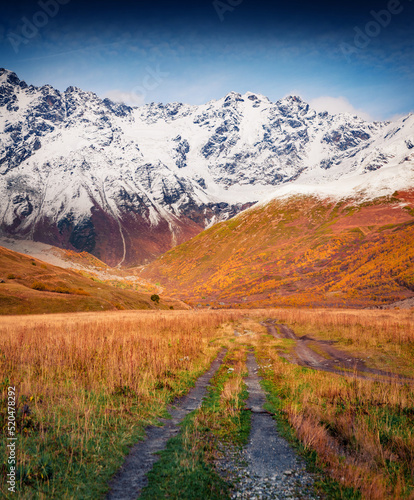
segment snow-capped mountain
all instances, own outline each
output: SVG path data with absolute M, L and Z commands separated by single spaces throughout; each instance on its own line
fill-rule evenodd
M 48 85 L 41 87 L 29 86 L 10 71 L 0 69 L 0 161 L 1 231 L 4 235 L 34 240 L 93 253 L 111 265 L 142 263 L 153 258 L 217 221 L 230 217 L 254 203 L 281 193 L 307 190 L 326 192 L 345 194 L 358 187 L 373 191 L 413 186 L 414 150 L 414 115 L 393 123 L 370 122 L 345 114 L 317 113 L 298 97 L 292 96 L 273 102 L 261 95 L 231 93 L 221 99 L 199 106 L 192 106 L 179 103 L 147 105 L 133 108 L 72 87 L 62 93 Z

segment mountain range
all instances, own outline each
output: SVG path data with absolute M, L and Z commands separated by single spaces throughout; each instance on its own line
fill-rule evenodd
M 10 71 L 0 68 L 0 231 L 2 236 L 42 242 L 78 251 L 88 251 L 111 266 L 132 266 L 149 263 L 168 250 L 190 239 L 220 221 L 225 221 L 255 204 L 259 207 L 290 196 L 307 196 L 339 200 L 349 198 L 363 203 L 414 187 L 414 114 L 392 122 L 366 121 L 356 116 L 315 111 L 298 96 L 288 96 L 274 103 L 260 94 L 231 92 L 221 99 L 199 105 L 151 103 L 137 108 L 99 98 L 96 94 L 71 87 L 62 92 L 48 85 L 37 87 L 27 84 Z

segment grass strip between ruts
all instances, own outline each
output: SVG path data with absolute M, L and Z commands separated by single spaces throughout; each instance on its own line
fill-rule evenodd
M 231 485 L 218 474 L 211 462 L 219 442 L 240 446 L 246 443 L 250 430 L 250 411 L 243 410 L 248 394 L 242 379 L 245 374 L 245 348 L 236 347 L 229 351 L 221 367 L 212 380 L 211 385 L 200 409 L 193 412 L 184 419 L 180 433 L 169 441 L 165 450 L 160 453 L 160 459 L 148 475 L 149 483 L 140 496 L 142 500 L 170 499 L 183 500 L 205 499 L 222 500 L 230 498 Z

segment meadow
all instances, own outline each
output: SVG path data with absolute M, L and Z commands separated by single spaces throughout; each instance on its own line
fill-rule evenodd
M 272 310 L 129 311 L 31 316 L 4 316 L 0 328 L 1 429 L 6 434 L 8 386 L 17 388 L 18 460 L 18 498 L 97 498 L 105 496 L 110 478 L 120 466 L 130 446 L 142 437 L 145 426 L 166 415 L 167 404 L 187 392 L 223 346 L 229 349 L 228 358 L 237 368 L 231 377 L 226 369 L 219 373 L 207 403 L 184 425 L 185 439 L 176 443 L 175 454 L 186 453 L 186 459 L 180 461 L 180 475 L 186 466 L 194 476 L 195 464 L 206 463 L 201 469 L 214 475 L 211 465 L 215 447 L 229 434 L 233 443 L 240 446 L 245 440 L 247 422 L 243 404 L 244 357 L 247 347 L 255 349 L 272 412 L 281 430 L 307 459 L 310 467 L 321 475 L 320 492 L 328 498 L 414 498 L 414 392 L 411 384 L 383 383 L 320 372 L 287 363 L 279 354 L 294 349 L 291 341 L 271 337 L 260 323 L 267 318 L 275 318 L 293 328 L 297 335 L 312 334 L 315 338 L 336 340 L 340 348 L 368 358 L 372 366 L 385 366 L 396 373 L 413 376 L 414 331 L 412 311 L 383 311 L 278 309 Z M 7 498 L 6 460 L 1 465 L 1 494 Z M 3 440 L 2 457 L 6 456 Z M 234 330 L 243 333 L 236 337 Z
M 232 313 L 189 313 L 172 311 L 167 313 L 159 312 L 135 312 L 67 314 L 46 316 L 16 317 L 3 317 L 0 329 L 1 383 L 1 428 L 6 431 L 6 391 L 9 386 L 17 387 L 18 415 L 19 497 L 24 498 L 41 497 L 96 498 L 102 495 L 110 478 L 120 465 L 127 450 L 142 434 L 143 427 L 165 414 L 166 404 L 187 391 L 194 381 L 207 367 L 218 351 L 220 344 L 214 342 L 219 324 L 232 317 Z M 7 465 L 2 463 L 1 478 L 6 479 Z M 1 493 L 6 494 L 4 480 Z M 5 458 L 4 441 L 2 453 Z

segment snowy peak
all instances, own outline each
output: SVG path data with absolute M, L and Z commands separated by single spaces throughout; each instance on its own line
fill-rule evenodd
M 414 116 L 410 115 L 394 123 L 370 122 L 345 114 L 318 113 L 298 96 L 287 96 L 274 103 L 261 94 L 231 92 L 222 98 L 199 106 L 176 103 L 155 103 L 134 107 L 100 98 L 94 93 L 70 86 L 63 93 L 48 85 L 40 87 L 29 86 L 10 71 L 2 69 L 0 73 L 0 227 L 2 233 L 92 252 L 113 265 L 144 262 L 218 221 L 230 217 L 256 202 L 276 196 L 304 191 L 345 196 L 357 189 L 363 189 L 367 197 L 413 185 L 414 137 Z
M 2 68 L 0 68 L 0 83 L 1 85 L 6 84 L 13 86 L 20 86 L 23 88 L 27 87 L 27 84 L 23 81 L 21 81 L 15 73 L 9 70 Z
M 276 102 L 280 113 L 284 116 L 290 116 L 294 115 L 299 116 L 305 116 L 308 112 L 310 108 L 308 104 L 303 101 L 299 96 L 288 96 Z

